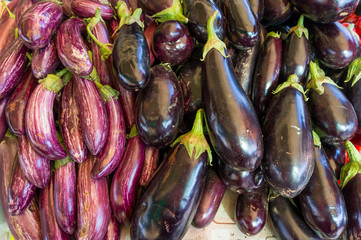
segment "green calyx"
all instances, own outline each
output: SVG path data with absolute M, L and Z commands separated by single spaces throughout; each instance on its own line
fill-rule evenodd
M 357 149 L 355 147 L 350 141 L 346 141 L 345 144 L 346 148 L 349 158 L 349 162 L 341 168 L 340 177 L 341 185 L 342 189 L 353 177 L 360 173 L 361 175 L 361 155 Z
M 117 9 L 117 13 L 119 20 L 119 25 L 117 29 L 113 34 L 113 36 L 120 30 L 123 25 L 130 25 L 134 23 L 136 23 L 143 29 L 144 29 L 144 25 L 140 18 L 142 14 L 142 10 L 141 8 L 137 8 L 131 15 L 131 9 L 128 9 L 127 4 L 123 1 L 119 1 L 116 8 Z
M 68 83 L 71 78 L 71 74 L 69 73 L 67 69 L 64 69 L 59 72 L 55 74 L 48 74 L 44 79 L 40 79 L 39 82 L 39 83 L 43 83 L 43 88 L 48 90 L 49 91 L 56 93 L 60 92 L 61 89 Z M 61 78 L 64 77 L 64 79 Z
M 32 54 L 28 52 L 26 52 L 26 56 L 29 60 L 31 63 L 32 59 Z
M 58 169 L 62 167 L 62 166 L 66 166 L 68 163 L 73 162 L 73 161 L 69 154 L 67 152 L 67 156 L 63 159 L 52 161 L 51 162 L 51 170 L 54 172 Z M 57 137 L 60 143 L 66 151 L 66 147 L 61 135 L 60 134 L 57 130 Z
M 302 93 L 306 102 L 309 99 L 306 97 L 306 93 L 303 88 L 301 84 L 300 86 L 298 79 L 299 80 L 298 76 L 295 74 L 293 74 L 289 76 L 287 81 L 279 85 L 278 86 L 274 92 L 273 90 L 273 94 L 277 94 L 286 88 L 291 87 L 295 88 L 296 89 Z
M 321 96 L 324 92 L 324 89 L 323 84 L 330 84 L 335 86 L 341 89 L 333 80 L 325 75 L 325 73 L 315 62 L 311 61 L 309 65 L 310 67 L 309 81 L 307 85 L 307 89 L 313 89 L 319 93 Z
M 177 138 L 171 145 L 171 147 L 175 146 L 178 143 L 183 144 L 186 148 L 189 155 L 191 157 L 194 159 L 198 159 L 202 153 L 207 152 L 209 165 L 212 165 L 212 156 L 210 147 L 204 135 L 203 126 L 204 109 L 199 109 L 197 112 L 195 120 L 191 131 Z
M 274 189 L 270 188 L 269 190 L 268 197 L 268 201 L 272 199 L 275 199 L 280 196 Z
M 314 145 L 318 147 L 319 148 L 321 148 L 321 142 L 320 138 L 317 133 L 313 130 L 312 130 Z
M 162 23 L 171 20 L 175 20 L 179 21 L 183 23 L 188 23 L 188 18 L 183 15 L 183 12 L 181 2 L 178 0 L 173 0 L 173 3 L 171 7 L 166 9 L 151 16 L 151 17 L 156 19 L 154 20 L 158 23 Z
M 301 15 L 298 21 L 298 24 L 290 29 L 288 35 L 292 33 L 292 32 L 296 32 L 295 33 L 299 38 L 301 38 L 303 34 L 305 35 L 306 39 L 309 39 L 309 34 L 308 29 L 304 27 L 304 15 Z
M 5 2 L 3 1 L 5 0 L 1 0 L 1 2 L 4 6 L 9 15 L 9 17 L 13 19 L 14 21 L 15 19 L 15 14 L 12 13 Z
M 280 38 L 281 36 L 282 35 L 278 32 L 271 32 L 267 33 L 267 34 L 265 38 L 269 37 Z
M 226 58 L 226 45 L 223 41 L 219 39 L 215 31 L 214 26 L 215 21 L 218 13 L 218 10 L 216 10 L 208 20 L 207 23 L 208 39 L 205 45 L 204 44 L 203 52 L 202 61 L 204 60 L 208 52 L 213 48 L 214 48 L 219 51 L 222 55 L 222 56 Z
M 91 81 L 98 82 L 100 83 L 100 78 L 94 65 L 93 64 L 93 69 L 91 73 L 89 75 L 85 76 L 83 76 L 83 78 Z M 93 55 L 91 51 L 88 51 L 88 55 L 89 55 L 91 61 L 93 62 L 93 58 L 92 55 Z
M 346 81 L 345 79 L 345 82 L 349 82 L 352 78 L 352 82 L 351 86 L 354 86 L 361 78 L 361 57 L 360 57 L 356 59 L 349 65 Z
M 104 101 L 104 102 L 108 101 L 112 98 L 117 100 L 120 93 L 116 90 L 111 87 L 112 86 L 107 85 L 103 85 L 99 82 L 95 81 L 96 86 L 97 86 L 102 97 Z
M 127 134 L 126 138 L 129 139 L 137 136 L 138 134 L 138 132 L 136 128 L 136 125 L 134 124 L 131 129 L 130 133 L 128 134 Z

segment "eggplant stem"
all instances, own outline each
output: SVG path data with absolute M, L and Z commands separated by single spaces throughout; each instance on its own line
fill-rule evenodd
M 188 18 L 183 15 L 183 12 L 181 2 L 178 0 L 173 0 L 172 6 L 151 16 L 151 17 L 156 19 L 154 20 L 158 23 L 162 23 L 171 20 L 176 20 L 183 23 L 188 23 Z
M 281 36 L 282 35 L 278 32 L 271 32 L 267 33 L 267 34 L 265 38 L 270 37 L 270 36 L 276 38 L 280 38 Z
M 68 69 L 65 68 L 63 69 L 57 73 L 56 74 L 57 76 L 61 78 L 62 77 L 68 72 Z
M 361 78 L 361 57 L 360 57 L 356 59 L 355 59 L 350 65 L 348 69 L 347 77 L 345 81 L 343 82 L 349 82 L 353 78 L 351 86 L 353 87 Z
M 304 15 L 301 15 L 296 26 L 292 27 L 289 31 L 287 35 L 287 38 L 293 31 L 301 40 L 303 33 L 308 41 L 309 38 L 309 33 L 307 28 L 305 27 L 304 26 Z
M 129 139 L 134 137 L 138 135 L 139 133 L 138 132 L 135 124 L 134 123 L 129 134 L 127 134 L 126 138 Z
M 1 0 L 1 2 L 4 6 L 8 13 L 10 18 L 13 18 L 11 19 L 15 20 L 15 14 L 12 13 L 8 7 L 4 0 Z
M 120 30 L 123 25 L 130 25 L 134 23 L 136 23 L 143 29 L 144 29 L 144 25 L 142 21 L 140 19 L 142 13 L 142 9 L 141 8 L 137 8 L 133 13 L 133 14 L 128 16 L 120 17 L 120 21 L 117 29 L 113 34 L 113 36 Z
M 312 130 L 314 145 L 318 147 L 319 148 L 321 148 L 321 142 L 320 138 L 317 133 L 313 130 Z
M 276 94 L 277 94 L 286 88 L 291 87 L 295 88 L 296 89 L 302 93 L 306 102 L 309 99 L 306 97 L 306 93 L 303 88 L 298 82 L 299 79 L 297 75 L 295 74 L 293 74 L 288 77 L 287 81 L 277 86 L 276 90 L 271 93 Z
M 351 141 L 346 141 L 345 144 L 346 149 L 349 156 L 349 161 L 353 162 L 357 162 L 357 163 L 361 164 L 361 155 L 360 153 L 352 143 Z
M 54 172 L 58 169 L 62 167 L 62 166 L 66 166 L 68 163 L 73 162 L 73 161 L 68 152 L 65 145 L 62 137 L 58 131 L 56 131 L 58 140 L 65 150 L 67 152 L 67 156 L 64 158 L 59 160 L 53 161 L 51 161 L 51 170 Z
M 345 144 L 346 148 L 349 158 L 349 162 L 341 168 L 340 176 L 341 186 L 343 189 L 349 181 L 358 174 L 361 174 L 361 155 L 360 153 L 350 141 L 346 141 Z
M 108 101 L 111 99 L 109 98 L 117 99 L 120 94 L 117 90 L 113 89 L 111 86 L 107 85 L 103 85 L 99 82 L 95 81 L 95 83 L 102 97 L 104 102 Z

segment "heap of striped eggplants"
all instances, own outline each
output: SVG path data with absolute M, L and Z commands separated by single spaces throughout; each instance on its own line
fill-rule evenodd
M 7 5 L 0 22 L 0 201 L 10 230 L 15 239 L 119 239 L 121 226 L 130 226 L 131 239 L 181 239 L 191 224 L 198 228 L 206 227 L 214 218 L 226 189 L 239 193 L 233 219 L 244 234 L 255 235 L 262 230 L 269 214 L 277 239 L 361 239 L 361 155 L 351 142 L 361 130 L 361 43 L 355 32 L 338 22 L 358 9 L 359 0 L 289 0 L 125 0 L 68 0 L 58 1 L 14 0 Z M 346 148 L 349 160 L 346 165 Z

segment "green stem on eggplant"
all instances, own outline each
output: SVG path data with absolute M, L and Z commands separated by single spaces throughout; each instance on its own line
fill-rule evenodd
M 111 87 L 112 86 L 107 85 L 103 85 L 99 82 L 95 81 L 96 86 L 97 86 L 102 97 L 104 102 L 108 101 L 111 99 L 109 98 L 117 99 L 120 93 L 116 90 Z
M 28 52 L 26 52 L 26 56 L 29 60 L 31 63 L 32 59 L 32 54 Z
M 350 141 L 346 141 L 345 144 L 346 148 L 349 158 L 349 162 L 341 168 L 340 177 L 341 186 L 342 188 L 354 177 L 358 174 L 361 174 L 361 155 L 360 153 Z
M 138 135 L 139 134 L 136 128 L 136 126 L 134 123 L 129 134 L 128 133 L 126 137 L 128 140 Z
M 277 86 L 276 90 L 272 92 L 274 93 L 272 94 L 276 94 L 278 93 L 284 89 L 290 87 L 292 87 L 296 89 L 302 93 L 305 99 L 306 102 L 309 99 L 306 97 L 306 93 L 303 88 L 298 82 L 298 76 L 295 74 L 293 74 L 288 77 L 287 81 Z
M 68 82 L 69 81 L 65 82 L 63 81 L 62 77 L 68 73 L 68 71 L 66 68 L 55 74 L 49 74 L 44 78 L 39 80 L 39 83 L 43 83 L 43 88 L 53 92 L 56 93 L 60 92 L 60 91 Z
M 313 130 L 312 130 L 314 145 L 318 147 L 319 148 L 321 148 L 321 142 L 320 138 L 317 133 Z
M 183 23 L 188 23 L 188 18 L 183 15 L 182 5 L 180 1 L 178 0 L 173 0 L 172 6 L 151 16 L 151 17 L 156 19 L 154 20 L 158 23 L 162 23 L 171 20 L 175 20 L 179 21 Z
M 3 1 L 5 0 L 1 0 L 1 2 L 4 6 L 8 13 L 10 18 L 13 18 L 11 19 L 15 20 L 15 14 L 12 13 L 5 2 Z
M 354 86 L 361 78 L 361 57 L 357 58 L 358 59 L 353 60 L 349 66 L 346 80 L 343 82 L 349 82 L 352 78 L 352 82 L 351 86 Z
M 304 15 L 301 15 L 296 26 L 292 27 L 289 31 L 288 35 L 292 33 L 293 31 L 300 39 L 304 33 L 306 39 L 309 39 L 309 33 L 307 28 L 305 27 L 304 26 Z
M 199 109 L 197 112 L 195 120 L 191 131 L 177 138 L 171 145 L 171 147 L 175 146 L 178 143 L 182 144 L 185 146 L 190 157 L 193 157 L 193 159 L 198 159 L 202 153 L 207 152 L 208 156 L 208 161 L 211 166 L 212 164 L 212 156 L 210 147 L 204 135 L 203 126 L 204 109 Z
M 137 8 L 131 15 L 131 10 L 129 10 L 126 3 L 122 1 L 119 1 L 116 8 L 117 10 L 117 14 L 119 19 L 119 23 L 118 27 L 112 36 L 113 36 L 120 30 L 123 25 L 130 25 L 134 23 L 136 23 L 143 29 L 144 29 L 144 25 L 140 18 L 142 14 L 142 10 L 141 8 Z
M 274 199 L 280 196 L 279 193 L 277 193 L 274 189 L 270 188 L 269 189 L 268 198 L 268 202 L 272 199 Z
M 73 162 L 73 160 L 70 156 L 68 152 L 67 152 L 67 156 L 64 158 L 59 160 L 51 161 L 51 170 L 54 172 L 58 169 L 62 167 L 63 166 L 67 165 L 68 163 Z M 67 151 L 67 150 L 65 146 L 64 142 L 59 132 L 57 130 L 57 137 L 59 141 L 65 150 Z
M 91 81 L 98 82 L 100 83 L 100 78 L 94 65 L 93 64 L 93 69 L 91 73 L 89 75 L 85 76 L 83 76 L 83 78 Z M 90 58 L 91 62 L 93 62 L 92 52 L 90 51 L 88 51 L 88 54 Z
M 277 32 L 271 32 L 267 33 L 267 34 L 265 38 L 269 37 L 280 38 L 281 36 L 281 34 Z
M 218 10 L 216 10 L 208 20 L 207 23 L 208 39 L 203 49 L 203 55 L 201 60 L 203 61 L 205 58 L 208 52 L 213 48 L 214 48 L 219 51 L 222 55 L 222 56 L 226 58 L 226 45 L 223 41 L 219 39 L 216 33 L 214 28 L 214 24 L 216 19 L 217 13 L 218 15 Z

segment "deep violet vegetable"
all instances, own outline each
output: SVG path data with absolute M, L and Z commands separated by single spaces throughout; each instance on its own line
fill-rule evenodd
M 264 0 L 264 12 L 261 23 L 266 26 L 272 26 L 279 25 L 283 23 L 289 19 L 293 13 L 293 7 L 289 1 L 287 0 Z
M 208 41 L 204 48 L 203 59 L 204 57 L 203 70 L 202 93 L 203 102 L 205 103 L 205 113 L 209 136 L 215 150 L 226 164 L 232 167 L 245 171 L 254 171 L 259 165 L 263 156 L 263 145 L 261 129 L 254 109 L 251 102 L 242 88 L 238 83 L 235 75 L 233 67 L 229 59 L 225 58 L 225 46 L 223 42 L 218 39 L 213 30 L 213 25 L 217 12 L 209 19 L 207 26 L 209 37 Z
M 346 161 L 346 156 L 345 151 L 346 153 L 345 145 L 343 142 L 336 144 L 329 144 L 323 141 L 322 145 L 324 148 L 326 154 L 329 167 L 331 168 L 336 178 L 336 179 L 340 179 L 340 172 L 343 165 L 345 165 Z
M 103 239 L 104 240 L 116 240 L 120 239 L 121 233 L 121 228 L 118 222 L 114 216 L 112 216 L 109 223 L 106 234 L 105 235 Z
M 199 203 L 206 176 L 207 164 L 207 158 L 210 162 L 212 158 L 210 148 L 203 134 L 202 118 L 204 113 L 202 109 L 199 109 L 192 130 L 175 141 L 173 147 L 159 168 L 141 197 L 135 209 L 131 227 L 131 239 L 180 239 L 184 236 L 194 217 Z
M 155 60 L 155 59 L 154 55 L 152 51 L 153 39 L 154 32 L 157 26 L 157 25 L 155 21 L 153 21 L 148 25 L 147 25 L 144 31 L 145 38 L 146 38 L 149 50 L 150 56 L 150 66 L 152 66 Z
M 60 62 L 58 57 L 56 48 L 54 40 L 50 40 L 50 42 L 44 47 L 40 49 L 36 49 L 33 54 L 32 57 L 31 67 L 33 74 L 37 79 L 41 79 L 46 77 L 47 74 L 51 74 L 55 70 L 59 63 Z
M 3 139 L 8 129 L 8 124 L 6 118 L 6 106 L 8 101 L 8 97 L 6 97 L 0 100 L 0 142 Z
M 144 186 L 143 187 L 147 186 L 151 179 L 154 175 L 157 169 L 159 156 L 159 149 L 153 147 L 147 146 L 146 146 L 145 150 L 145 154 L 143 167 L 141 177 L 139 181 L 140 186 Z
M 248 0 L 253 13 L 256 20 L 260 22 L 262 19 L 264 12 L 264 0 Z
M 110 20 L 113 18 L 114 12 L 107 0 L 103 1 L 91 0 L 72 0 L 71 3 L 71 9 L 74 14 L 80 17 L 85 18 L 93 17 L 95 13 L 98 8 L 101 10 L 101 17 L 105 20 Z
M 158 1 L 142 0 L 138 0 L 139 7 L 143 9 L 146 14 L 151 15 L 155 14 L 164 10 L 171 7 L 174 1 L 175 0 L 162 0 Z
M 15 38 L 15 30 L 16 26 L 15 21 L 15 17 L 14 13 L 18 4 L 20 0 L 15 0 L 17 1 L 11 1 L 7 6 L 9 10 L 9 11 L 4 10 L 4 11 L 1 16 L 0 23 L 0 28 L 2 32 L 1 36 L 0 37 L 0 54 L 2 53 Z M 10 10 L 10 14 L 9 16 L 9 12 Z
M 34 50 L 45 47 L 50 41 L 53 34 L 56 30 L 60 24 L 62 20 L 63 12 L 61 7 L 58 3 L 51 1 L 42 1 L 33 5 L 28 9 L 24 13 L 20 18 L 18 23 L 19 35 L 22 40 L 27 47 Z

